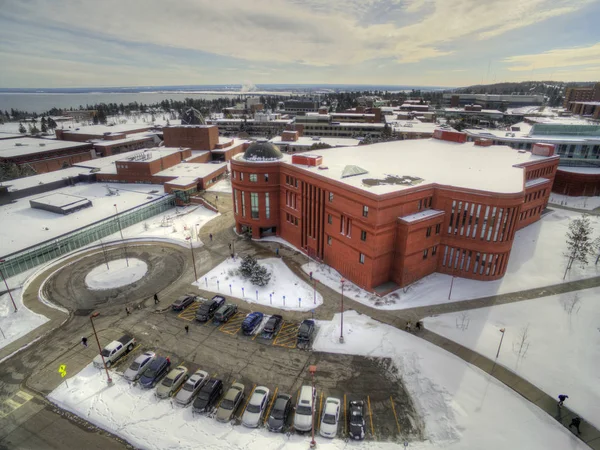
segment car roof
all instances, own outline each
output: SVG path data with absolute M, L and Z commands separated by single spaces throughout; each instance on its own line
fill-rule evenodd
M 313 320 L 309 319 L 306 319 L 301 322 L 301 325 L 314 325 L 315 322 Z
M 167 376 L 167 378 L 171 377 L 172 376 L 177 376 L 179 373 L 187 371 L 187 369 L 183 366 L 179 366 L 171 370 Z
M 243 384 L 239 383 L 233 383 L 231 387 L 231 388 L 238 389 L 242 391 L 246 388 L 245 387 Z
M 203 391 L 210 390 L 211 390 L 219 384 L 221 383 L 221 380 L 219 379 L 211 378 L 213 379 L 209 379 L 202 389 Z
M 254 391 L 254 395 L 258 395 L 256 394 L 263 396 L 269 392 L 268 388 L 264 387 L 257 387 Z
M 340 400 L 333 398 L 327 398 L 325 406 L 325 412 L 334 412 L 336 408 L 338 408 L 340 404 Z
M 231 386 L 225 395 L 224 399 L 230 400 L 234 400 L 236 397 L 242 390 L 235 388 L 237 387 Z
M 194 382 L 199 379 L 202 378 L 206 378 L 208 375 L 208 373 L 204 371 L 198 371 L 193 374 L 190 377 L 188 381 L 190 381 Z
M 284 393 L 279 393 L 276 398 L 277 399 L 283 399 L 287 400 L 291 399 L 292 396 L 288 394 Z
M 275 319 L 282 319 L 282 316 L 280 315 L 275 314 L 270 316 L 270 320 Z
M 262 316 L 264 316 L 265 315 L 261 312 L 250 312 L 246 318 L 246 319 L 250 319 Z
M 156 355 L 154 355 L 148 352 L 145 352 L 137 357 L 134 361 L 139 363 L 144 361 L 148 358 Z

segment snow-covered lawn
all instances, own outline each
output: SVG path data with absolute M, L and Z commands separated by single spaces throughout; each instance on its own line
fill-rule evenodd
M 212 192 L 219 192 L 231 194 L 232 192 L 232 187 L 231 182 L 229 178 L 227 178 L 219 181 L 213 185 L 208 188 L 207 191 Z
M 409 449 L 422 450 L 440 448 L 502 450 L 513 448 L 532 450 L 582 450 L 589 448 L 549 416 L 498 382 L 454 356 L 418 338 L 354 313 L 345 313 L 346 344 L 337 343 L 339 316 L 331 322 L 322 322 L 314 345 L 317 350 L 354 354 L 391 357 L 400 371 L 405 383 L 425 421 L 427 442 L 410 442 Z M 125 439 L 135 446 L 145 449 L 196 448 L 200 441 L 202 448 L 239 450 L 306 449 L 310 439 L 309 435 L 288 437 L 261 429 L 251 430 L 229 424 L 221 424 L 206 416 L 193 416 L 190 408 L 175 407 L 167 400 L 157 400 L 153 390 L 148 391 L 130 385 L 118 375 L 113 377 L 114 385 L 107 388 L 104 374 L 90 365 L 68 380 L 68 388 L 64 382 L 49 395 L 49 399 L 56 404 Z M 401 448 L 397 443 L 368 441 L 351 445 L 356 449 L 389 450 Z M 328 450 L 347 448 L 348 444 L 339 439 L 329 440 L 317 437 L 318 448 Z
M 464 300 L 512 292 L 562 283 L 567 260 L 564 256 L 566 249 L 565 237 L 570 220 L 582 216 L 578 213 L 562 210 L 555 210 L 537 222 L 517 232 L 515 238 L 506 274 L 502 279 L 495 281 L 478 281 L 455 277 L 452 290 L 451 301 Z M 367 305 L 383 309 L 402 309 L 448 302 L 448 298 L 452 277 L 444 274 L 435 273 L 418 281 L 406 289 L 399 289 L 383 297 L 378 297 L 365 291 L 347 280 L 344 285 L 344 295 Z M 339 292 L 341 275 L 329 266 L 312 262 L 302 266 L 306 273 L 313 272 L 313 276 L 326 285 Z M 574 264 L 565 280 L 571 281 L 600 275 L 600 265 L 594 266 L 593 262 L 584 268 Z M 590 216 L 594 237 L 600 235 L 600 217 Z
M 594 425 L 600 428 L 600 287 L 577 292 L 473 310 L 462 313 L 447 314 L 425 319 L 425 325 L 429 329 L 478 352 L 490 358 L 495 358 L 500 338 L 499 328 L 505 328 L 505 335 L 498 362 L 528 380 L 553 397 L 563 393 L 569 395 L 568 406 Z M 523 331 L 527 329 L 527 335 L 523 344 Z
M 240 257 L 235 260 L 229 258 L 199 278 L 194 284 L 205 290 L 232 295 L 241 298 L 250 303 L 255 303 L 287 310 L 308 311 L 322 304 L 323 298 L 318 292 L 314 293 L 313 287 L 309 285 L 299 278 L 278 258 L 270 258 L 258 260 L 259 264 L 265 266 L 271 275 L 269 283 L 263 287 L 253 285 L 247 280 L 240 276 L 237 271 L 241 262 Z
M 85 278 L 86 287 L 92 290 L 102 290 L 120 287 L 133 283 L 143 277 L 147 271 L 147 264 L 143 261 L 136 258 L 129 258 L 128 260 L 124 259 L 113 260 L 108 263 L 97 266 L 88 273 Z
M 574 208 L 589 210 L 593 210 L 600 207 L 600 196 L 592 197 L 572 197 L 555 193 L 551 193 L 549 201 L 550 203 Z

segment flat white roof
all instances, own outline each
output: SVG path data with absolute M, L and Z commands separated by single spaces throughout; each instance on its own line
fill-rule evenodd
M 311 153 L 323 156 L 323 169 L 291 164 L 291 158 L 282 158 L 283 163 L 292 165 L 298 169 L 376 194 L 385 194 L 434 183 L 462 188 L 502 193 L 518 193 L 523 191 L 524 185 L 523 169 L 513 165 L 547 159 L 527 152 L 520 152 L 507 146 L 478 147 L 471 142 L 462 144 L 433 139 L 415 140 L 395 141 L 364 146 L 336 148 L 311 151 Z M 367 171 L 366 174 L 341 178 L 346 165 L 355 165 Z M 423 180 L 417 183 L 396 184 L 404 177 L 415 177 Z M 366 183 L 362 180 L 373 180 Z
M 154 148 L 141 149 L 131 152 L 127 152 L 127 156 L 123 156 L 115 161 L 122 162 L 148 162 L 156 160 L 172 154 L 185 150 L 181 148 L 167 147 L 152 147 Z
M 525 183 L 525 187 L 527 188 L 535 186 L 549 182 L 550 180 L 546 178 L 535 178 L 537 179 L 530 180 Z
M 220 164 L 214 164 L 210 163 L 206 164 L 200 163 L 179 163 L 179 164 L 159 172 L 153 176 L 165 176 L 190 177 L 203 178 L 210 175 L 228 164 L 224 163 Z
M 410 223 L 444 214 L 446 211 L 430 209 L 399 218 L 401 220 Z
M 34 199 L 31 200 L 35 202 L 51 206 L 62 207 L 62 208 L 66 207 L 70 205 L 78 205 L 82 203 L 86 203 L 90 200 L 84 197 L 77 196 L 61 193 L 55 193 Z
M 101 147 L 117 145 L 130 142 L 134 142 L 153 139 L 156 134 L 145 132 L 135 133 L 129 135 L 125 138 L 116 140 L 101 140 L 93 141 L 93 145 Z
M 233 138 L 233 143 L 230 145 L 226 147 L 219 149 L 214 148 L 216 149 L 211 150 L 212 153 L 223 153 L 233 148 L 248 142 L 250 142 L 250 141 L 242 139 L 237 138 Z
M 93 169 L 101 169 L 111 165 L 114 167 L 115 161 L 120 160 L 128 156 L 131 156 L 135 154 L 140 153 L 140 150 L 131 151 L 94 159 L 73 164 L 74 167 L 79 167 Z
M 0 182 L 0 185 L 7 186 L 9 192 L 17 191 L 53 182 L 61 180 L 70 177 L 75 177 L 81 173 L 88 173 L 90 169 L 79 167 L 70 167 L 64 169 L 37 175 L 17 179 L 3 182 Z
M 126 133 L 145 128 L 152 128 L 153 124 L 143 123 L 138 124 L 126 124 L 104 125 L 99 124 L 97 125 L 82 125 L 71 128 L 56 128 L 66 132 L 80 134 L 89 134 L 120 133 Z
M 0 132 L 0 140 L 7 139 L 12 139 L 16 138 L 23 137 L 23 134 L 11 133 Z
M 559 166 L 558 169 L 559 171 L 572 173 L 589 174 L 595 174 L 600 175 L 600 168 L 584 167 L 567 167 Z
M 50 139 L 41 139 L 26 137 L 21 138 L 0 140 L 0 157 L 5 157 L 5 158 L 22 156 L 32 154 L 42 153 L 84 146 L 89 146 L 90 144 L 83 142 L 75 142 Z
M 333 147 L 337 147 L 354 146 L 358 145 L 361 141 L 357 139 L 347 138 L 325 137 L 321 137 L 318 139 L 314 139 L 308 136 L 303 136 L 299 137 L 297 141 L 282 141 L 280 135 L 270 140 L 270 142 L 276 145 L 290 145 L 298 147 L 306 147 L 308 148 L 315 144 L 319 144 L 320 143 L 329 145 Z

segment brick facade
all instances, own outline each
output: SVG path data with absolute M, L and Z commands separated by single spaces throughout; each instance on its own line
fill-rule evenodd
M 570 196 L 600 196 L 600 171 L 597 173 L 577 173 L 560 170 L 558 170 L 552 188 L 552 192 Z
M 211 150 L 215 149 L 219 141 L 219 131 L 216 125 L 185 125 L 183 126 L 168 126 L 163 128 L 164 143 L 166 147 L 176 147 L 189 148 L 193 150 Z

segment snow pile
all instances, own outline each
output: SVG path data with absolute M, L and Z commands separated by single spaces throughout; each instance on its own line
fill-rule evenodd
M 136 258 L 129 258 L 128 260 L 124 259 L 113 260 L 108 262 L 108 266 L 104 264 L 98 266 L 93 269 L 86 275 L 85 280 L 86 287 L 92 290 L 102 290 L 115 288 L 131 284 L 144 277 L 147 271 L 147 264 L 143 261 Z
M 242 299 L 250 303 L 255 303 L 287 310 L 308 311 L 322 304 L 324 299 L 318 292 L 314 293 L 313 287 L 304 282 L 298 277 L 278 258 L 271 258 L 258 260 L 259 264 L 265 267 L 271 275 L 269 283 L 263 287 L 253 285 L 250 281 L 242 277 L 238 271 L 241 261 L 240 257 L 233 260 L 229 258 L 201 277 L 197 282 L 193 283 L 202 289 L 218 293 L 225 293 Z
M 450 301 L 455 301 L 490 296 L 562 283 L 567 260 L 564 256 L 566 249 L 566 234 L 570 220 L 580 217 L 579 213 L 561 210 L 556 210 L 539 221 L 517 232 L 514 241 L 506 274 L 502 279 L 494 281 L 476 281 L 457 277 L 454 281 Z M 369 306 L 384 309 L 402 309 L 448 302 L 448 298 L 452 277 L 444 274 L 434 273 L 403 289 L 399 289 L 383 297 L 376 296 L 347 281 L 344 284 L 344 295 Z M 340 274 L 329 266 L 312 262 L 302 266 L 306 273 L 313 272 L 313 276 L 328 287 L 341 292 Z M 583 279 L 600 275 L 600 265 L 594 265 L 592 260 L 589 265 L 583 268 L 575 263 L 567 275 L 566 281 Z M 594 231 L 593 238 L 600 236 L 600 218 L 592 215 L 589 220 Z
M 554 398 L 561 393 L 569 395 L 568 406 L 594 425 L 600 428 L 600 301 L 600 288 L 587 290 L 514 303 L 427 318 L 425 322 L 427 328 L 490 358 L 495 357 L 499 343 L 501 327 L 506 330 L 498 362 L 526 379 Z

